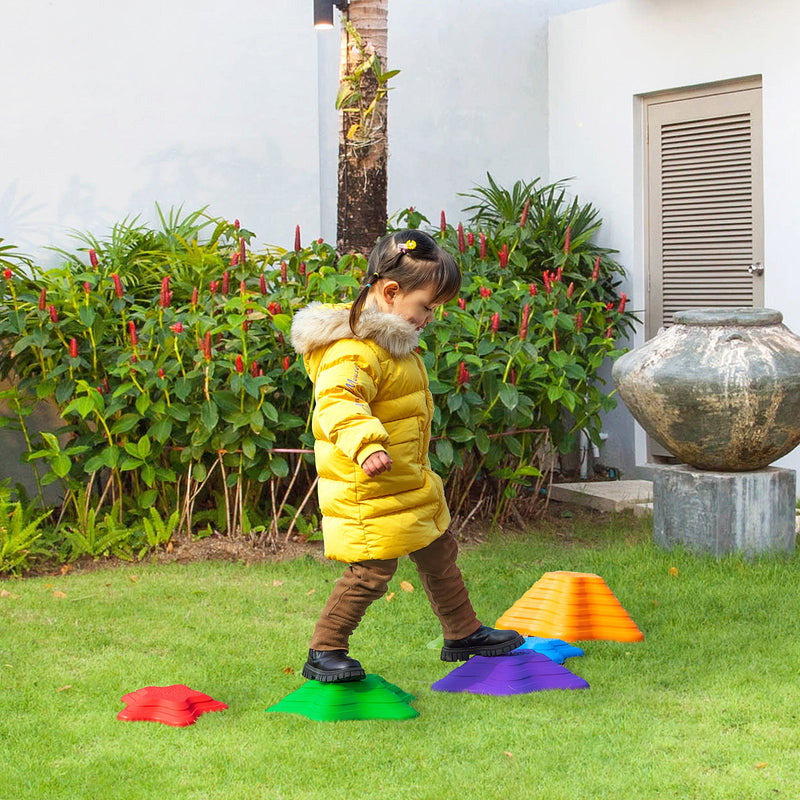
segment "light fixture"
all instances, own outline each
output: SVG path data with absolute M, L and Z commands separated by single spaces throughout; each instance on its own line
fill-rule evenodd
M 333 20 L 333 9 L 335 5 L 341 11 L 345 11 L 350 0 L 314 0 L 314 25 L 315 29 L 322 30 L 332 29 L 334 25 Z

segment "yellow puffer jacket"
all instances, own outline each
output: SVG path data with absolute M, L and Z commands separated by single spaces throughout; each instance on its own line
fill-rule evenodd
M 425 547 L 445 532 L 450 521 L 441 479 L 431 470 L 428 454 L 433 406 L 425 366 L 415 351 L 420 333 L 402 317 L 370 308 L 362 312 L 356 338 L 348 326 L 349 306 L 314 303 L 294 315 L 290 340 L 296 351 L 304 356 L 304 364 L 314 386 L 313 428 L 326 558 L 347 562 L 395 558 Z M 360 466 L 370 454 L 385 449 L 394 463 L 390 471 L 369 478 Z

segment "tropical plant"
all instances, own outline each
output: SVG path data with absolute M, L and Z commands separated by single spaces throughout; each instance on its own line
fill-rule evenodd
M 298 228 L 293 251 L 273 247 L 255 255 L 247 245 L 253 235 L 234 222 L 210 219 L 201 211 L 185 216 L 170 211 L 158 232 L 131 220 L 115 226 L 107 240 L 83 235 L 88 252 L 66 253 L 62 268 L 23 276 L 8 270 L 2 283 L 8 313 L 0 321 L 0 338 L 9 343 L 0 357 L 0 373 L 16 381 L 7 397 L 21 427 L 33 401 L 54 401 L 66 424 L 61 430 L 30 440 L 28 459 L 48 466 L 41 484 L 62 481 L 64 496 L 61 518 L 87 520 L 88 507 L 94 508 L 101 526 L 100 507 L 110 506 L 119 524 L 148 518 L 153 507 L 164 521 L 178 513 L 178 528 L 190 532 L 195 524 L 209 524 L 221 531 L 259 532 L 273 542 L 281 529 L 294 528 L 311 480 L 306 448 L 311 443 L 308 381 L 287 340 L 293 309 L 314 299 L 341 301 L 358 283 L 365 261 L 354 255 L 336 261 L 335 251 L 319 239 L 302 248 Z M 75 537 L 73 541 L 92 555 L 100 548 Z
M 30 557 L 34 552 L 34 545 L 42 535 L 41 526 L 50 513 L 34 515 L 27 512 L 19 500 L 12 501 L 12 494 L 8 486 L 8 482 L 4 481 L 0 486 L 0 574 L 17 574 L 28 565 Z

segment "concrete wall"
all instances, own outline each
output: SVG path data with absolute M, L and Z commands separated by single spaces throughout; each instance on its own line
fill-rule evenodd
M 795 267 L 796 195 L 800 174 L 797 144 L 800 139 L 800 104 L 796 103 L 800 57 L 795 48 L 786 46 L 800 34 L 800 4 L 769 0 L 756 4 L 743 0 L 620 0 L 550 19 L 549 32 L 549 172 L 551 176 L 577 175 L 575 187 L 582 199 L 596 203 L 605 219 L 602 235 L 606 243 L 621 250 L 620 261 L 629 271 L 625 292 L 632 296 L 634 309 L 644 309 L 644 270 L 642 146 L 641 108 L 636 95 L 753 75 L 763 76 L 765 236 L 765 305 L 782 310 L 787 326 L 800 333 L 800 275 Z M 607 419 L 609 438 L 603 458 L 629 472 L 645 461 L 645 437 L 625 409 L 620 409 Z M 800 454 L 797 450 L 777 463 L 791 469 L 800 469 Z
M 128 214 L 155 219 L 155 203 L 192 210 L 208 204 L 212 214 L 239 219 L 258 234 L 261 242 L 291 243 L 296 222 L 314 236 L 319 230 L 320 179 L 318 134 L 316 34 L 312 26 L 311 3 L 245 0 L 229 6 L 208 0 L 169 2 L 142 0 L 132 4 L 85 0 L 70 3 L 45 0 L 14 0 L 0 4 L 0 26 L 4 41 L 0 54 L 0 85 L 4 111 L 0 139 L 0 235 L 47 263 L 57 260 L 43 249 L 47 245 L 70 246 L 69 228 L 101 233 Z

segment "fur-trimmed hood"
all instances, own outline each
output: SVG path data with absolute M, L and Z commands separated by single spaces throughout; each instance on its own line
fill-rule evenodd
M 294 315 L 290 336 L 291 343 L 298 354 L 306 356 L 312 352 L 342 339 L 371 340 L 388 352 L 394 358 L 401 358 L 412 352 L 419 345 L 420 331 L 401 316 L 384 312 L 374 307 L 362 309 L 356 334 L 350 329 L 349 320 L 350 306 L 326 304 L 319 302 L 314 302 Z

